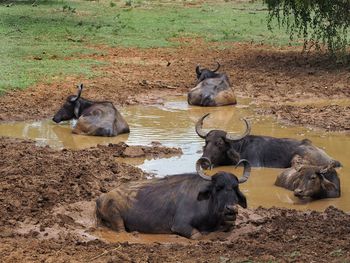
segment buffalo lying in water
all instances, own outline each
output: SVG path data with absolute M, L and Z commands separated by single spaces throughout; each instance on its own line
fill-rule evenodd
M 334 162 L 336 166 L 342 166 L 339 162 L 335 161 L 322 150 L 312 144 L 310 140 L 306 139 L 300 141 L 295 139 L 285 138 L 277 138 L 266 136 L 249 135 L 251 128 L 250 124 L 244 119 L 246 129 L 243 135 L 235 136 L 221 130 L 213 130 L 206 132 L 202 130 L 203 121 L 210 114 L 206 114 L 197 121 L 195 128 L 196 132 L 201 138 L 205 139 L 205 144 L 202 157 L 208 158 L 214 166 L 235 164 L 241 159 L 247 159 L 253 167 L 259 167 L 286 168 L 291 167 L 291 161 L 297 154 L 313 165 L 327 165 L 331 162 Z
M 196 165 L 197 173 L 188 173 L 169 176 L 162 178 L 126 183 L 109 192 L 100 196 L 96 202 L 96 213 L 98 220 L 106 223 L 113 229 L 117 231 L 137 231 L 145 233 L 176 233 L 185 237 L 195 239 L 200 237 L 202 232 L 209 232 L 217 230 L 221 227 L 230 227 L 236 218 L 237 210 L 236 204 L 246 208 L 247 206 L 246 198 L 239 189 L 239 184 L 247 181 L 251 170 L 249 162 L 245 160 L 238 162 L 244 164 L 244 170 L 243 175 L 239 180 L 235 175 L 225 172 L 219 172 L 212 176 L 205 175 L 200 166 L 209 160 L 202 158 L 198 160 Z
M 300 159 L 299 164 L 294 164 L 292 167 L 287 169 L 280 174 L 275 181 L 275 185 L 285 188 L 289 190 L 294 191 L 294 195 L 302 199 L 307 198 L 315 199 L 332 198 L 340 197 L 340 181 L 337 172 L 334 168 L 337 165 L 333 162 L 325 166 L 315 166 L 307 164 L 306 165 L 302 164 L 301 156 L 297 156 L 296 158 Z
M 91 101 L 80 97 L 82 92 L 83 86 L 81 83 L 78 87 L 78 96 L 74 95 L 68 96 L 64 104 L 53 117 L 53 121 L 57 123 L 67 120 L 78 119 L 76 126 L 72 132 L 78 134 L 100 136 L 115 136 L 119 134 L 130 132 L 128 124 L 112 103 L 107 101 L 99 102 Z
M 219 62 L 217 67 L 214 71 L 207 69 L 200 69 L 199 65 L 196 68 L 196 72 L 198 83 L 194 88 L 189 91 L 188 96 L 188 102 L 190 105 L 207 106 L 220 106 L 233 104 L 237 103 L 235 95 L 230 83 L 229 79 L 227 75 L 223 73 L 216 73 L 220 66 Z

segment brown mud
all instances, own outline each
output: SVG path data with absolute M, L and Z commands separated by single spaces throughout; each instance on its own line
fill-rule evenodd
M 174 235 L 150 236 L 146 238 L 138 233 L 128 233 L 124 239 L 113 233 L 107 238 L 107 230 L 96 228 L 93 214 L 96 197 L 124 182 L 146 178 L 147 174 L 138 168 L 121 162 L 119 158 L 132 157 L 164 157 L 179 154 L 179 150 L 160 146 L 128 146 L 123 143 L 95 147 L 83 150 L 54 150 L 48 147 L 37 147 L 33 142 L 0 137 L 0 258 L 5 262 L 231 262 L 249 261 L 270 262 L 350 262 L 350 215 L 331 207 L 322 212 L 309 211 L 305 212 L 275 208 L 241 209 L 234 229 L 227 233 L 213 233 L 198 241 L 191 241 Z M 313 53 L 306 57 L 293 47 L 282 48 L 245 44 L 225 44 L 225 48 L 193 39 L 176 39 L 182 44 L 176 48 L 140 49 L 99 47 L 103 54 L 91 55 L 96 59 L 110 63 L 103 70 L 103 76 L 93 79 L 69 78 L 59 83 L 41 84 L 23 91 L 12 91 L 0 97 L 0 121 L 31 120 L 51 117 L 69 94 L 75 93 L 75 85 L 82 81 L 86 87 L 82 97 L 98 100 L 110 100 L 116 105 L 162 103 L 166 96 L 184 94 L 195 84 L 194 69 L 197 63 L 206 66 L 214 66 L 216 60 L 222 64 L 221 70 L 227 72 L 238 95 L 252 98 L 260 114 L 273 114 L 283 121 L 323 128 L 327 130 L 348 131 L 350 127 L 350 87 L 349 68 L 332 64 Z M 317 100 L 331 103 L 302 103 Z
M 169 95 L 184 94 L 195 85 L 195 74 L 194 69 L 197 64 L 212 68 L 217 60 L 222 66 L 220 70 L 228 74 L 237 94 L 253 98 L 256 103 L 261 106 L 260 113 L 274 114 L 281 119 L 300 124 L 305 123 L 328 130 L 346 131 L 350 130 L 350 85 L 349 66 L 344 66 L 333 63 L 316 53 L 301 54 L 299 49 L 292 47 L 279 48 L 261 45 L 243 44 L 224 44 L 209 44 L 197 39 L 174 39 L 182 45 L 175 48 L 160 48 L 146 49 L 97 47 L 103 53 L 90 55 L 93 59 L 108 62 L 108 66 L 97 69 L 102 72 L 104 76 L 92 79 L 84 79 L 76 77 L 72 77 L 58 83 L 46 84 L 41 84 L 23 91 L 10 92 L 0 98 L 0 121 L 38 119 L 52 117 L 54 112 L 58 109 L 68 95 L 76 92 L 75 87 L 77 83 L 83 82 L 86 88 L 82 96 L 95 100 L 111 100 L 117 107 L 124 104 L 147 103 L 162 102 L 163 98 Z M 334 100 L 334 106 L 335 110 L 315 104 L 308 106 L 295 105 L 292 109 L 285 105 L 294 102 L 299 102 L 318 99 L 323 100 Z M 337 99 L 348 99 L 339 106 Z M 320 112 L 322 117 L 316 117 Z

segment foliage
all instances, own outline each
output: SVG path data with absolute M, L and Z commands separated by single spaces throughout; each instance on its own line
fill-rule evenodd
M 349 34 L 348 30 L 350 25 L 350 0 L 263 0 L 267 4 L 269 9 L 268 24 L 271 30 L 271 22 L 275 17 L 277 20 L 279 25 L 285 26 L 292 39 L 296 33 L 298 37 L 303 37 L 304 41 L 304 49 L 310 48 L 313 46 L 320 50 L 322 44 L 327 47 L 331 54 L 344 54 L 349 43 Z

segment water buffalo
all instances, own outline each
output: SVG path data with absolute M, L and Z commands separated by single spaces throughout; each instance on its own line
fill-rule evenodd
M 197 121 L 195 128 L 196 132 L 201 138 L 205 139 L 205 144 L 202 157 L 208 158 L 214 166 L 236 164 L 241 159 L 247 159 L 253 167 L 259 167 L 286 168 L 291 167 L 291 161 L 295 155 L 299 155 L 313 165 L 327 165 L 333 160 L 337 167 L 342 165 L 338 162 L 331 159 L 324 151 L 313 145 L 310 140 L 306 139 L 300 141 L 295 139 L 285 138 L 277 138 L 266 136 L 249 135 L 251 128 L 250 124 L 244 119 L 246 130 L 242 135 L 236 136 L 221 130 L 213 130 L 206 132 L 202 130 L 203 121 L 210 114 L 206 114 Z
M 314 199 L 333 198 L 340 197 L 340 182 L 339 178 L 335 169 L 336 163 L 332 162 L 326 166 L 300 165 L 294 165 L 284 171 L 276 178 L 275 185 L 285 188 L 289 190 L 294 191 L 294 195 L 302 199 L 309 198 Z
M 196 72 L 198 83 L 194 88 L 189 91 L 188 96 L 188 102 L 190 105 L 209 106 L 221 106 L 225 105 L 236 104 L 236 99 L 233 88 L 231 86 L 229 79 L 227 75 L 223 73 L 216 73 L 220 66 L 219 62 L 217 67 L 214 71 L 207 69 L 200 69 L 199 65 L 196 68 Z
M 76 126 L 72 132 L 78 134 L 100 136 L 115 136 L 119 134 L 130 132 L 128 124 L 112 103 L 107 101 L 97 102 L 88 100 L 81 97 L 83 87 L 83 83 L 78 86 L 78 96 L 72 95 L 68 96 L 64 104 L 53 117 L 53 121 L 57 123 L 67 120 L 78 119 Z
M 219 172 L 212 176 L 205 175 L 201 167 L 203 163 L 210 160 L 202 158 L 197 161 L 196 165 L 197 173 L 189 173 L 167 176 L 167 177 L 127 183 L 120 186 L 106 194 L 102 194 L 96 201 L 96 214 L 99 223 L 104 222 L 113 229 L 117 231 L 136 231 L 146 233 L 175 233 L 188 238 L 196 239 L 200 237 L 202 232 L 209 232 L 217 230 L 223 227 L 232 226 L 232 222 L 235 221 L 237 212 L 237 204 L 245 208 L 247 207 L 246 198 L 239 189 L 239 184 L 247 181 L 251 170 L 249 162 L 245 160 L 240 161 L 244 166 L 243 176 L 238 179 L 235 175 L 225 172 Z

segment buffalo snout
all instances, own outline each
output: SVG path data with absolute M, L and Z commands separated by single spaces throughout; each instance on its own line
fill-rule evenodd
M 294 190 L 294 195 L 297 197 L 302 197 L 303 195 L 303 190 L 298 188 Z
M 57 116 L 54 116 L 52 119 L 52 121 L 56 122 L 54 123 L 58 123 L 62 120 Z
M 225 221 L 235 221 L 236 219 L 237 213 L 238 215 L 238 206 L 236 205 L 226 205 L 224 209 L 224 213 Z

